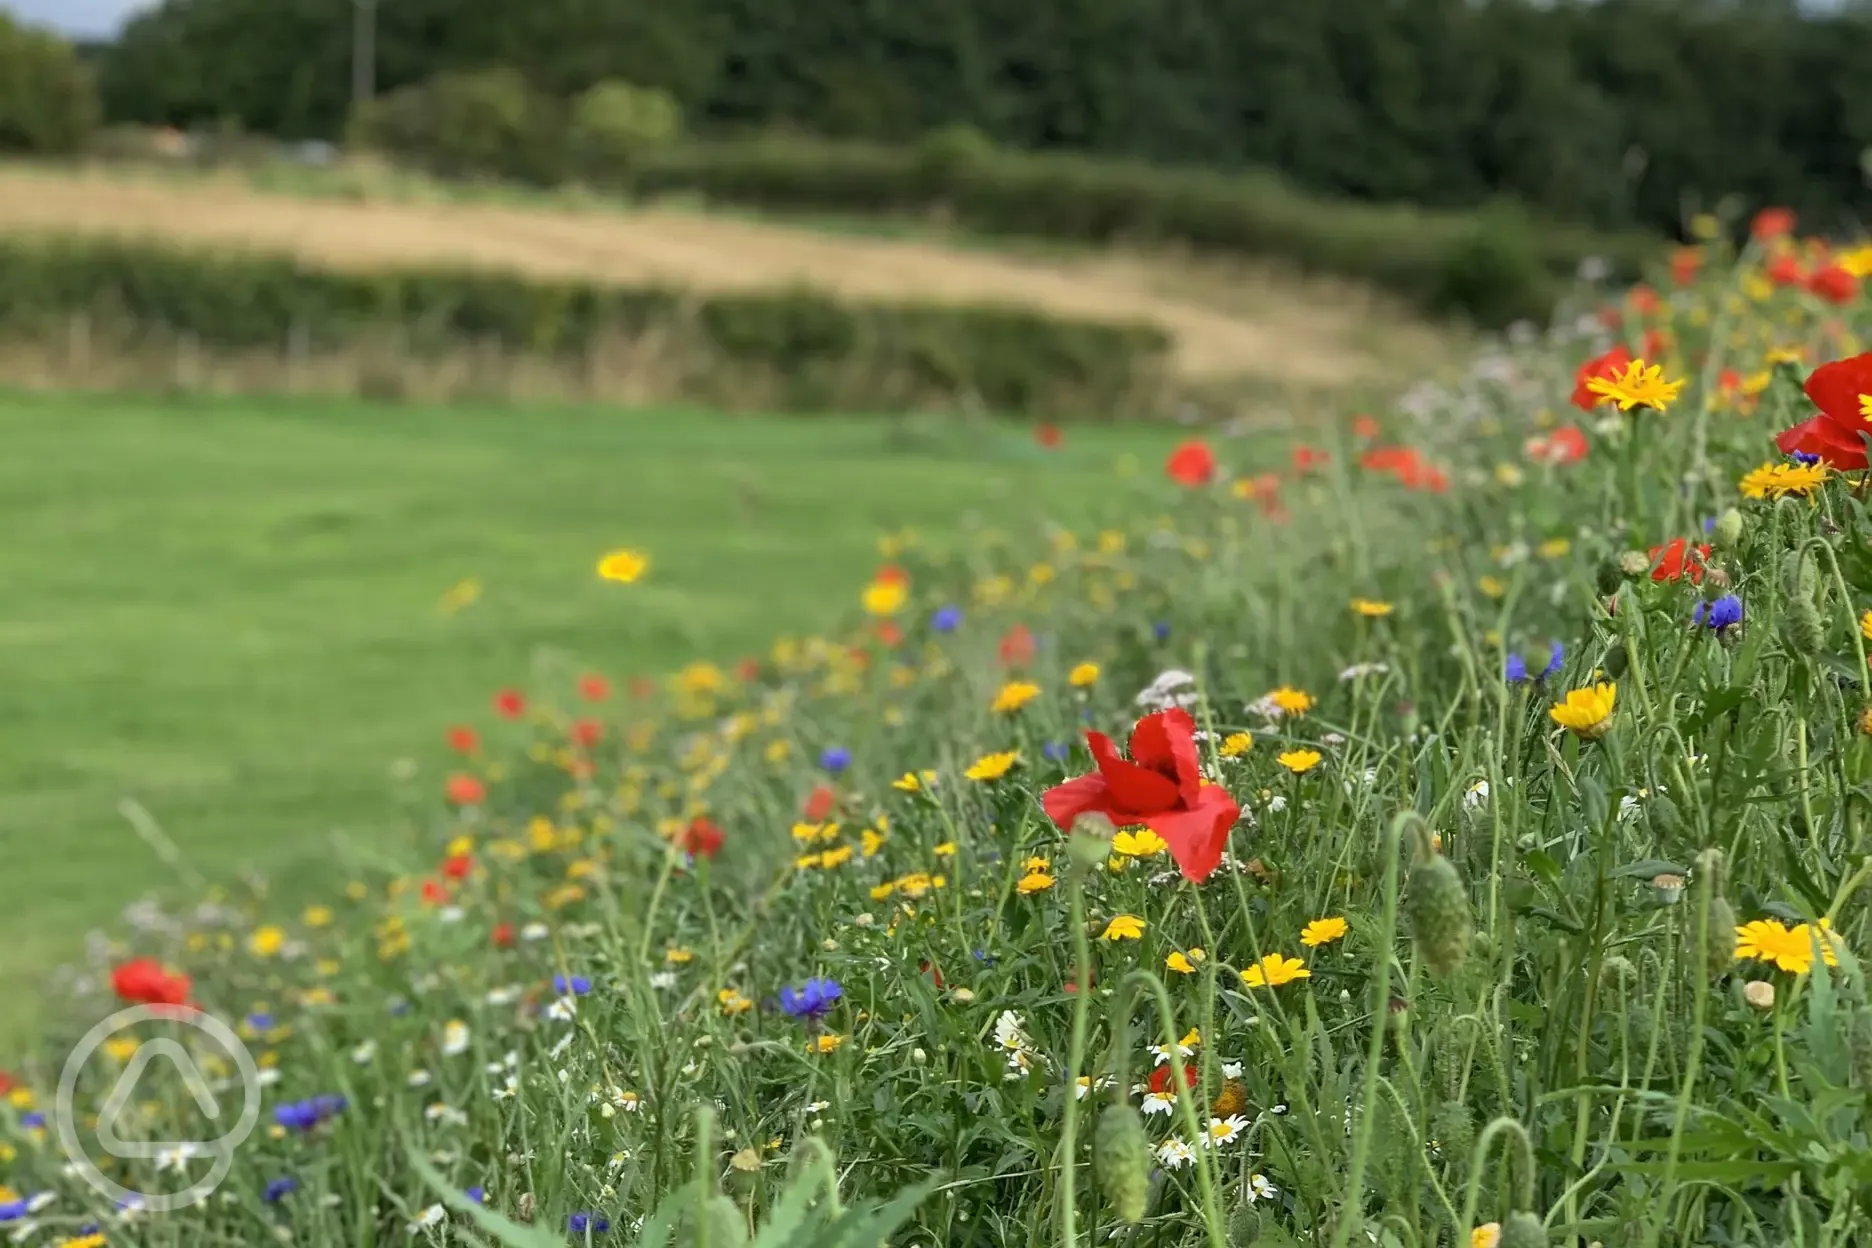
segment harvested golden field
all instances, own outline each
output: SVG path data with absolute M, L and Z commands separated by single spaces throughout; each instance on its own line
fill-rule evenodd
M 113 171 L 63 172 L 17 168 L 0 170 L 0 231 L 104 234 L 293 253 L 310 261 L 348 268 L 460 263 L 547 277 L 712 289 L 806 285 L 854 298 L 1016 304 L 1076 318 L 1150 321 L 1175 336 L 1177 369 L 1188 379 L 1244 378 L 1316 388 L 1373 380 L 1405 362 L 1417 367 L 1449 350 L 1448 336 L 1365 290 L 1242 264 L 1139 252 L 1034 252 L 951 245 L 935 237 L 874 237 L 666 207 L 635 209 L 466 202 L 352 201 L 265 193 L 234 176 L 183 180 Z

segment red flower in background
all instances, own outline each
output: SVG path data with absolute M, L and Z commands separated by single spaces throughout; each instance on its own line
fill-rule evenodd
M 606 700 L 611 694 L 611 682 L 601 674 L 591 673 L 583 676 L 579 679 L 577 686 L 580 696 L 588 701 L 597 702 Z
M 1831 263 L 1811 274 L 1808 280 L 1808 288 L 1811 293 L 1836 305 L 1849 304 L 1858 298 L 1860 291 L 1860 283 L 1857 277 L 1838 263 Z
M 1655 582 L 1675 582 L 1687 576 L 1693 584 L 1701 584 L 1705 570 L 1705 562 L 1709 557 L 1712 549 L 1707 543 L 1690 549 L 1686 538 L 1677 538 L 1662 546 L 1650 548 L 1648 554 L 1653 564 L 1651 579 Z
M 1391 474 L 1408 489 L 1444 493 L 1448 486 L 1448 479 L 1441 469 L 1432 464 L 1412 448 L 1395 446 L 1372 447 L 1360 457 L 1360 466 L 1368 471 Z
M 5 1096 L 17 1086 L 17 1081 L 5 1071 L 0 1070 L 0 1096 Z
M 1671 337 L 1660 329 L 1650 329 L 1645 332 L 1641 345 L 1642 357 L 1651 360 L 1655 360 L 1666 353 L 1671 344 Z
M 929 977 L 934 987 L 940 991 L 946 987 L 946 982 L 939 968 L 931 960 L 924 959 L 919 962 L 919 969 L 922 974 Z
M 1290 455 L 1293 468 L 1296 473 L 1304 475 L 1321 468 L 1330 462 L 1331 457 L 1329 452 L 1302 444 L 1295 447 Z
M 447 857 L 440 866 L 442 874 L 451 879 L 462 880 L 472 873 L 475 863 L 471 854 L 458 854 Z
M 1351 428 L 1354 436 L 1359 439 L 1368 441 L 1377 438 L 1381 432 L 1380 424 L 1375 418 L 1369 415 L 1359 415 L 1354 418 Z
M 1524 450 L 1528 458 L 1534 462 L 1559 465 L 1574 464 L 1587 455 L 1588 443 L 1582 431 L 1573 426 L 1564 426 L 1544 436 L 1538 435 L 1526 441 Z
M 1778 257 L 1769 264 L 1765 271 L 1770 282 L 1777 286 L 1800 285 L 1805 279 L 1805 275 L 1797 257 L 1790 254 L 1785 254 Z
M 502 921 L 493 927 L 490 934 L 491 941 L 495 947 L 504 949 L 513 947 L 516 941 L 516 931 L 513 923 Z
M 724 841 L 724 834 L 717 824 L 704 817 L 697 817 L 681 832 L 679 844 L 683 851 L 693 857 L 712 858 L 718 853 Z
M 463 806 L 480 804 L 486 797 L 485 785 L 476 777 L 463 773 L 455 773 L 448 778 L 445 785 L 445 797 L 451 803 Z
M 1150 1091 L 1159 1095 L 1169 1094 L 1174 1086 L 1175 1075 L 1170 1064 L 1166 1063 L 1155 1068 L 1149 1081 Z M 1196 1067 L 1186 1062 L 1183 1066 L 1184 1087 L 1195 1087 L 1197 1076 Z
M 629 695 L 635 700 L 646 700 L 654 696 L 657 690 L 656 682 L 651 678 L 644 676 L 635 676 L 628 681 L 627 688 Z
M 1031 662 L 1036 655 L 1036 642 L 1030 630 L 1022 623 L 1016 623 L 1003 637 L 999 643 L 998 650 L 1000 661 L 1004 666 L 1019 667 Z
M 889 648 L 893 648 L 899 645 L 903 639 L 903 631 L 894 621 L 884 620 L 879 623 L 876 630 L 876 634 L 881 644 Z
M 1200 439 L 1191 439 L 1177 446 L 1165 461 L 1165 472 L 1170 479 L 1187 488 L 1197 488 L 1208 484 L 1213 480 L 1216 470 L 1216 460 L 1207 443 Z
M 1186 711 L 1174 708 L 1139 719 L 1130 738 L 1130 760 L 1121 757 L 1109 736 L 1089 729 L 1085 735 L 1098 769 L 1094 773 L 1070 780 L 1044 793 L 1043 809 L 1058 826 L 1067 831 L 1082 813 L 1101 813 L 1118 826 L 1145 824 L 1162 837 L 1186 878 L 1200 883 L 1218 864 L 1231 828 L 1239 817 L 1239 808 L 1222 785 L 1203 785 L 1194 738 L 1194 721 Z
M 754 682 L 761 674 L 761 662 L 758 658 L 750 657 L 743 657 L 736 665 L 736 672 L 737 678 L 744 682 Z
M 802 808 L 802 814 L 806 821 L 815 823 L 823 821 L 832 812 L 837 800 L 836 792 L 828 786 L 818 785 L 810 792 Z
M 432 878 L 424 878 L 420 890 L 420 897 L 425 905 L 439 905 L 448 900 L 450 895 L 448 888 L 439 880 Z
M 188 976 L 170 973 L 160 962 L 152 958 L 137 958 L 119 965 L 112 970 L 112 989 L 120 999 L 131 1004 L 183 1006 L 187 1004 L 191 984 Z
M 1617 344 L 1604 353 L 1585 362 L 1576 372 L 1574 389 L 1571 398 L 1572 404 L 1582 410 L 1591 411 L 1603 400 L 1588 389 L 1588 383 L 1593 380 L 1610 380 L 1619 376 L 1633 360 L 1630 351 L 1622 344 Z
M 463 754 L 473 754 L 479 747 L 479 735 L 473 727 L 458 725 L 448 729 L 445 735 L 446 742 L 451 749 Z
M 1731 368 L 1725 368 L 1719 372 L 1718 380 L 1719 388 L 1723 393 L 1731 393 L 1740 388 L 1742 377 L 1738 370 Z
M 582 748 L 588 748 L 596 745 L 604 738 L 604 725 L 599 719 L 583 717 L 573 721 L 570 726 L 569 735 L 573 743 Z
M 493 707 L 497 714 L 506 719 L 518 719 L 524 714 L 526 706 L 525 697 L 517 690 L 508 687 L 496 693 L 493 700 Z
M 1751 222 L 1751 235 L 1758 241 L 1769 241 L 1792 232 L 1797 220 L 1796 214 L 1790 208 L 1770 206 L 1759 210 Z
M 908 578 L 904 570 L 895 565 L 887 564 L 881 566 L 876 572 L 873 579 L 879 583 L 890 584 L 899 584 L 907 582 Z
M 1660 301 L 1655 291 L 1646 285 L 1639 284 L 1632 287 L 1627 296 L 1633 309 L 1643 317 L 1657 310 Z
M 1856 470 L 1868 467 L 1867 452 L 1861 433 L 1872 433 L 1872 353 L 1866 353 L 1820 366 L 1810 375 L 1805 384 L 1805 393 L 1821 411 L 1819 415 L 1777 434 L 1776 445 L 1785 454 L 1800 452 L 1819 456 L 1837 469 Z
M 1043 448 L 1051 450 L 1056 449 L 1063 445 L 1063 433 L 1057 424 L 1050 423 L 1042 423 L 1035 426 L 1034 437 L 1037 444 Z
M 1673 252 L 1671 259 L 1671 271 L 1674 284 L 1681 287 L 1691 285 L 1700 270 L 1703 258 L 1701 249 L 1693 247 L 1680 247 Z

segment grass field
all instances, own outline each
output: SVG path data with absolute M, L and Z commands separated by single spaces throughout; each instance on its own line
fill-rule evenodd
M 1077 319 L 1154 322 L 1172 334 L 1178 371 L 1189 379 L 1245 378 L 1318 390 L 1344 388 L 1425 370 L 1458 357 L 1460 340 L 1371 292 L 1343 282 L 1309 278 L 1246 262 L 1118 250 L 991 246 L 926 230 L 860 234 L 847 223 L 789 223 L 676 207 L 626 208 L 581 200 L 393 198 L 362 202 L 322 196 L 262 192 L 243 179 L 138 176 L 122 170 L 76 172 L 0 166 L 0 231 L 102 234 L 172 240 L 180 244 L 285 251 L 314 262 L 348 268 L 464 263 L 536 276 L 711 290 L 804 286 L 862 300 L 1014 304 Z
M 214 879 L 250 863 L 292 884 L 329 876 L 334 829 L 365 845 L 400 836 L 391 764 L 415 752 L 433 770 L 447 723 L 480 715 L 498 685 L 570 679 L 588 665 L 616 676 L 664 670 L 696 654 L 729 660 L 787 628 L 815 629 L 853 602 L 881 531 L 911 524 L 937 540 L 979 517 L 1025 529 L 1042 510 L 1078 517 L 1116 500 L 1080 496 L 1080 479 L 1126 452 L 1160 455 L 1168 431 L 1074 430 L 1065 449 L 1044 457 L 1020 431 L 986 424 L 905 446 L 881 419 L 738 420 L 691 412 L 373 408 L 291 403 L 12 398 L 0 403 L 0 521 L 9 535 L 0 562 L 8 602 L 0 637 L 8 709 L 0 734 L 0 978 L 74 955 L 80 928 L 175 877 L 115 810 L 122 797 L 143 802 L 194 867 Z M 597 554 L 620 544 L 646 549 L 657 562 L 648 580 L 625 589 L 590 575 Z M 472 576 L 485 585 L 481 600 L 451 616 L 436 605 L 451 585 Z

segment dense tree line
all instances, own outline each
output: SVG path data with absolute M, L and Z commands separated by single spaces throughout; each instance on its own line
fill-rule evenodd
M 1685 210 L 1727 195 L 1790 204 L 1821 224 L 1872 213 L 1865 162 L 1872 145 L 1872 18 L 1861 5 L 1805 16 L 1788 0 L 1060 0 L 377 0 L 375 83 L 388 90 L 450 70 L 509 66 L 542 91 L 568 98 L 607 78 L 667 89 L 694 130 L 725 132 L 763 127 L 896 142 L 961 122 L 1013 147 L 1074 150 L 1218 167 L 1273 166 L 1307 187 L 1358 197 L 1461 206 L 1508 194 L 1554 214 L 1612 225 L 1677 226 Z M 290 136 L 335 136 L 343 130 L 350 93 L 354 0 L 171 0 L 134 21 L 99 66 L 110 118 L 188 125 L 233 117 L 248 128 Z

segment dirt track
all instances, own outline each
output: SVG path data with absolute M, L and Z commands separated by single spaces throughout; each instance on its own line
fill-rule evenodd
M 1315 284 L 1251 273 L 1245 286 L 1184 263 L 1121 255 L 1049 259 L 915 240 L 862 237 L 672 209 L 580 211 L 467 203 L 357 202 L 263 194 L 234 181 L 137 180 L 116 175 L 0 170 L 0 230 L 108 233 L 290 252 L 323 263 L 356 269 L 447 260 L 552 277 L 721 289 L 803 284 L 858 298 L 1012 303 L 1088 319 L 1134 319 L 1155 322 L 1175 336 L 1177 368 L 1189 377 L 1245 375 L 1312 386 L 1332 385 L 1370 374 L 1380 363 L 1371 353 L 1371 301 Z

